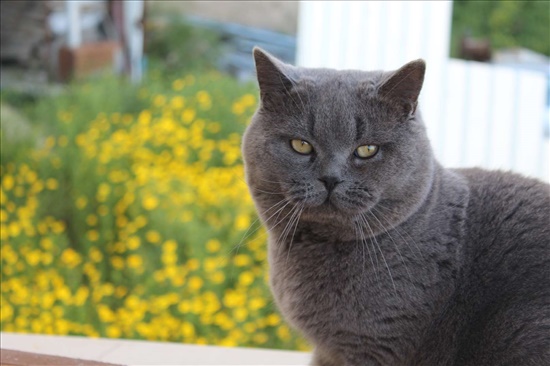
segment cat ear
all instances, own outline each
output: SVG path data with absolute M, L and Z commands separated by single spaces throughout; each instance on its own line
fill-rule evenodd
M 424 60 L 419 59 L 410 62 L 391 74 L 385 79 L 382 82 L 378 89 L 378 95 L 385 99 L 389 99 L 396 102 L 401 103 L 408 113 L 414 113 L 417 105 L 418 99 L 423 83 L 426 66 Z
M 292 77 L 292 67 L 284 63 L 268 53 L 257 47 L 255 47 L 253 52 L 256 68 L 256 72 L 260 90 L 260 97 L 265 107 L 282 101 L 282 98 L 288 95 L 294 84 L 294 80 Z

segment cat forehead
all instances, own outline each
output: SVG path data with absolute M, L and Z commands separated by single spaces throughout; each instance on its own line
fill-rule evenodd
M 322 87 L 329 89 L 334 89 L 346 87 L 350 88 L 361 86 L 365 84 L 371 84 L 375 85 L 380 82 L 385 72 L 379 71 L 342 70 L 327 69 L 325 68 L 297 68 L 297 84 L 305 83 L 313 86 Z

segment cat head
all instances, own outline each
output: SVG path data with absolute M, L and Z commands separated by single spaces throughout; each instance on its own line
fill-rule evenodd
M 243 138 L 243 154 L 249 187 L 261 214 L 279 200 L 304 209 L 302 219 L 320 222 L 346 221 L 370 210 L 392 208 L 393 216 L 402 216 L 419 205 L 428 190 L 433 171 L 433 157 L 417 105 L 425 71 L 425 63 L 421 60 L 412 61 L 395 72 L 338 71 L 329 69 L 313 69 L 290 66 L 257 48 L 254 52 L 261 102 Z

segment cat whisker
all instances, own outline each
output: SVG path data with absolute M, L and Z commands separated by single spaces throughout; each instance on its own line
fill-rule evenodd
M 403 236 L 400 231 L 398 227 L 392 227 L 395 231 L 410 249 L 412 253 L 416 256 L 415 252 L 412 249 L 409 243 Z M 405 233 L 409 238 L 415 246 L 416 250 L 420 256 L 420 258 L 424 259 L 424 257 L 421 250 L 419 246 L 416 242 L 409 234 L 405 232 Z M 380 218 L 384 220 L 387 224 L 391 226 L 390 224 L 383 214 L 384 213 L 379 210 L 379 208 L 385 208 L 382 206 L 376 205 L 376 206 L 372 208 L 374 210 L 378 212 Z
M 374 212 L 369 210 L 367 213 L 369 213 L 378 223 L 381 227 L 386 233 L 394 245 L 395 248 L 408 275 L 411 282 L 412 282 L 412 277 L 403 257 L 400 250 L 398 245 L 393 238 L 390 233 L 382 223 L 377 217 Z
M 365 245 L 361 239 L 361 243 L 359 243 L 359 234 L 360 230 L 358 227 L 359 224 L 355 221 L 353 221 L 355 234 L 356 242 L 356 244 L 361 245 L 363 262 L 362 269 L 363 274 L 363 278 L 364 278 L 366 262 L 365 264 Z M 377 269 L 373 268 L 374 271 Z
M 373 258 L 367 242 L 367 238 L 364 233 L 362 229 L 362 225 L 363 226 L 368 229 L 366 225 L 365 224 L 365 219 L 360 215 L 357 217 L 359 218 L 361 222 L 357 223 L 359 231 L 359 233 L 361 237 L 361 241 L 363 245 L 363 252 L 365 247 L 366 247 L 368 252 L 372 267 L 373 267 L 377 281 L 380 287 L 380 280 L 379 282 L 378 272 L 379 264 L 378 257 L 376 254 L 376 249 L 374 248 L 374 244 L 371 238 L 370 237 L 368 238 L 370 242 L 370 246 L 372 246 L 374 251 L 374 256 L 376 260 L 376 266 L 375 266 Z
M 281 195 L 284 193 L 282 192 L 272 192 L 263 190 L 253 187 L 250 188 L 253 189 L 255 191 L 267 194 L 274 195 Z
M 295 220 L 294 228 L 289 244 L 289 245 L 286 262 L 287 260 L 287 263 L 290 257 L 290 253 L 291 251 L 294 238 L 299 222 L 300 218 L 304 208 L 304 206 L 303 204 L 300 208 Z
M 237 245 L 236 245 L 230 250 L 225 255 L 230 255 L 235 250 L 237 255 L 239 249 L 243 242 L 255 233 L 262 227 L 261 225 L 253 231 L 251 233 L 250 230 L 259 220 L 257 217 L 250 225 Z M 278 208 L 270 217 L 266 219 L 266 223 L 274 216 L 287 206 L 290 202 L 286 201 L 286 199 L 282 199 L 276 203 L 266 210 L 266 213 L 270 211 L 284 203 L 285 203 L 283 206 Z
M 376 244 L 384 262 L 387 269 L 396 295 L 397 295 L 397 289 L 389 266 L 386 260 L 383 252 L 370 225 L 367 220 L 366 217 L 364 217 L 362 213 L 360 214 L 363 218 L 365 223 L 368 227 L 370 231 L 375 244 Z

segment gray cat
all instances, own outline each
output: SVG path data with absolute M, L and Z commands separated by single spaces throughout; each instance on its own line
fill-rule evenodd
M 288 321 L 315 345 L 312 365 L 323 366 L 408 365 L 436 366 L 453 365 L 489 366 L 550 365 L 550 187 L 542 182 L 513 174 L 472 169 L 444 169 L 434 158 L 417 105 L 425 70 L 424 60 L 413 61 L 394 72 L 369 72 L 298 68 L 286 64 L 256 48 L 254 54 L 262 101 L 243 138 L 243 153 L 248 184 L 260 216 L 269 231 L 269 255 L 271 286 L 277 305 Z

